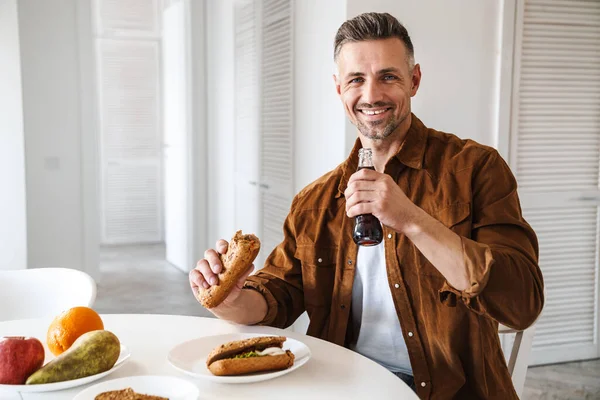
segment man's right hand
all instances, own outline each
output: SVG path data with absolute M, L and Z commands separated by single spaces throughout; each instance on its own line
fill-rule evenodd
M 222 239 L 216 242 L 215 249 L 206 250 L 204 254 L 204 258 L 197 262 L 196 266 L 189 274 L 189 280 L 192 291 L 196 299 L 199 288 L 207 289 L 219 283 L 219 279 L 218 275 L 222 270 L 222 264 L 219 256 L 226 253 L 228 248 L 228 242 Z M 242 289 L 247 278 L 254 270 L 254 265 L 251 265 L 241 278 L 238 281 L 224 301 L 217 306 L 208 310 L 218 317 L 223 319 L 241 323 L 245 322 L 244 316 L 247 311 L 245 306 L 248 305 L 246 301 L 237 302 L 242 293 Z M 260 296 L 259 303 L 264 302 L 266 314 L 266 302 L 263 297 L 256 291 L 252 290 L 252 297 Z

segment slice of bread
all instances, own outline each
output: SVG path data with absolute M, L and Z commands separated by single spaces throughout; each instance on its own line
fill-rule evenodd
M 136 400 L 136 394 L 131 388 L 127 388 L 122 390 L 110 391 L 101 393 L 95 396 L 95 400 Z
M 131 388 L 127 388 L 122 390 L 110 391 L 101 393 L 95 396 L 95 400 L 170 400 L 165 397 L 149 395 L 137 393 Z
M 286 354 L 280 355 L 245 358 L 237 359 L 229 358 L 216 361 L 210 364 L 208 368 L 214 375 L 221 376 L 226 376 L 239 375 L 251 373 L 282 370 L 292 367 L 294 362 L 294 355 L 287 349 Z

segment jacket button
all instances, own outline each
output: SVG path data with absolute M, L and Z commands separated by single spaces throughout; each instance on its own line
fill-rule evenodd
M 427 383 L 426 385 L 426 382 L 421 382 L 421 387 L 426 387 Z
M 341 305 L 341 309 L 345 309 L 346 306 L 343 304 Z
M 318 262 L 321 263 L 322 262 L 322 258 L 318 258 Z
M 397 282 L 394 286 L 395 288 L 399 288 L 400 286 Z
M 352 260 L 348 260 L 348 264 L 351 265 L 352 265 Z
M 388 239 L 391 239 L 392 238 L 392 234 L 390 234 L 392 233 L 388 234 Z
M 413 337 L 413 332 L 408 332 L 408 336 L 411 337 Z

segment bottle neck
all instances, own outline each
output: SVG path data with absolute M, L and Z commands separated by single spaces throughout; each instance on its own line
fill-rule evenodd
M 373 166 L 359 166 L 357 169 L 357 171 L 359 171 L 363 169 L 366 169 L 375 170 L 375 167 Z
M 365 168 L 374 169 L 376 169 L 374 167 L 371 149 L 367 149 L 363 148 L 359 150 L 359 157 L 358 170 Z

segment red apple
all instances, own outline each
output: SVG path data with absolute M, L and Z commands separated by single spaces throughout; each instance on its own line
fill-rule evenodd
M 45 357 L 45 353 L 43 345 L 38 339 L 31 337 L 2 337 L 0 340 L 0 384 L 24 384 L 26 380 L 31 374 L 39 369 L 43 365 Z

